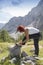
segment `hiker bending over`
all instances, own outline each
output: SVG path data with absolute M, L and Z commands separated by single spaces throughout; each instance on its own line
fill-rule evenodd
M 20 25 L 17 27 L 17 31 L 21 32 L 20 33 L 24 32 L 25 35 L 21 43 L 23 46 L 29 39 L 33 39 L 34 41 L 35 52 L 35 56 L 38 56 L 39 54 L 39 44 L 38 46 L 40 35 L 40 31 L 37 29 L 33 27 L 26 27 L 22 25 Z

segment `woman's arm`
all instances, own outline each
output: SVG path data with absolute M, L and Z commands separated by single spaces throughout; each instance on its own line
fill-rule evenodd
M 29 33 L 28 29 L 25 30 L 26 42 L 29 40 Z
M 29 39 L 29 33 L 27 28 L 25 31 L 25 35 L 24 39 L 19 42 L 20 45 L 25 45 L 26 41 L 27 43 Z

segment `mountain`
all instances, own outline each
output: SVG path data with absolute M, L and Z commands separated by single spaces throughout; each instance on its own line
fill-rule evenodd
M 5 24 L 4 23 L 0 23 L 0 30 Z
M 21 25 L 29 26 L 33 26 L 40 29 L 42 32 L 43 30 L 43 0 L 40 0 L 40 1 L 37 6 L 32 9 L 28 14 L 23 17 L 14 17 L 10 19 L 8 23 L 4 26 L 4 30 L 5 29 L 10 33 L 14 33 L 15 29 L 16 31 L 17 26 L 23 24 Z

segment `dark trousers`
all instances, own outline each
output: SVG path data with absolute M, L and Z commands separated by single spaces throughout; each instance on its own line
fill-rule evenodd
M 29 39 L 33 39 L 34 41 L 35 52 L 35 56 L 36 54 L 38 57 L 39 53 L 39 44 L 38 44 L 40 36 L 40 33 L 36 33 L 36 34 L 29 35 Z M 26 39 L 26 37 L 24 37 L 22 41 L 25 41 Z
M 34 43 L 35 51 L 35 55 L 37 55 L 38 57 L 39 53 L 39 43 L 38 45 L 39 39 L 34 39 Z

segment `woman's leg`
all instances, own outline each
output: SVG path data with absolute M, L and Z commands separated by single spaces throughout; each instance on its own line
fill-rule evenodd
M 35 55 L 37 55 L 38 57 L 39 53 L 39 46 L 38 42 L 39 44 L 39 39 L 34 39 L 34 43 L 35 51 Z

